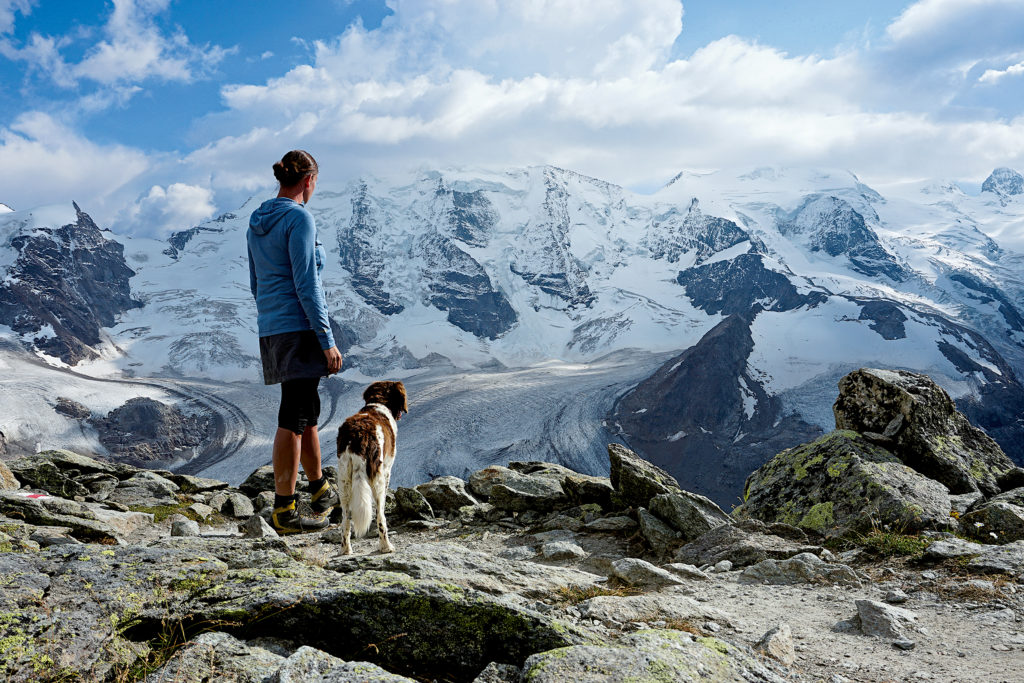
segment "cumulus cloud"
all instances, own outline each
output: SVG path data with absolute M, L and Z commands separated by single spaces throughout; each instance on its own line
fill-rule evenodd
M 125 233 L 157 237 L 163 237 L 172 232 L 190 227 L 211 216 L 216 210 L 213 200 L 213 192 L 208 188 L 182 183 L 173 183 L 166 187 L 154 186 L 143 196 L 122 211 L 115 223 L 115 229 Z
M 110 103 L 123 101 L 124 95 L 138 91 L 127 86 L 150 80 L 188 83 L 209 73 L 227 55 L 236 50 L 210 45 L 194 45 L 180 29 L 169 33 L 158 26 L 154 18 L 168 9 L 169 0 L 113 0 L 113 9 L 101 31 L 102 39 L 85 47 L 79 62 L 65 59 L 66 47 L 78 45 L 88 30 L 75 35 L 45 36 L 33 31 L 22 46 L 17 45 L 8 39 L 0 41 L 0 53 L 10 59 L 25 62 L 29 72 L 50 79 L 58 86 L 71 89 L 84 82 L 117 89 L 117 96 L 105 98 Z M 88 104 L 93 107 L 103 99 L 104 92 Z M 0 29 L 5 15 L 0 4 Z M 24 5 L 26 0 L 14 0 L 14 6 Z
M 983 83 L 988 83 L 992 84 L 996 83 L 1003 78 L 1009 76 L 1017 76 L 1024 75 L 1024 62 L 1011 65 L 1006 68 L 1001 70 L 997 69 L 987 69 L 978 80 Z
M 0 127 L 0 187 L 5 195 L 0 201 L 15 202 L 17 206 L 25 208 L 69 201 L 74 199 L 101 207 L 112 201 L 118 203 L 122 200 L 115 194 L 150 167 L 151 163 L 141 151 L 118 145 L 99 145 L 88 140 L 47 114 L 39 112 L 30 112 L 20 116 L 8 127 Z

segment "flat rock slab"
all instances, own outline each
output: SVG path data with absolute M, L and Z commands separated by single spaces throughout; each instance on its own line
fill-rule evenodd
M 1016 541 L 1005 545 L 987 548 L 980 555 L 969 562 L 968 568 L 979 572 L 1005 574 L 1024 579 L 1024 541 Z
M 662 631 L 642 631 L 623 638 L 614 647 L 579 646 L 531 656 L 524 666 L 522 679 L 533 683 L 619 683 L 647 681 L 689 681 L 704 680 L 779 683 L 788 679 L 745 651 L 716 638 L 695 638 L 687 632 L 666 630 Z
M 829 563 L 810 553 L 802 553 L 789 559 L 783 560 L 768 559 L 746 568 L 742 571 L 741 578 L 746 581 L 778 585 L 789 585 L 801 583 L 820 583 L 839 584 L 858 587 L 863 584 L 855 571 L 846 565 Z
M 767 559 L 785 559 L 806 552 L 819 555 L 825 550 L 821 547 L 798 541 L 791 540 L 768 532 L 775 525 L 766 525 L 755 520 L 749 520 L 735 525 L 723 525 L 715 528 L 704 534 L 694 541 L 682 547 L 673 557 L 674 561 L 698 566 L 713 565 L 725 560 L 730 561 L 736 568 L 758 563 Z
M 52 496 L 28 497 L 21 491 L 0 491 L 0 513 L 18 518 L 33 525 L 64 527 L 78 540 L 119 544 L 135 532 L 152 525 L 153 518 L 151 514 L 136 512 L 123 512 L 109 509 L 99 504 L 78 502 Z
M 515 592 L 534 599 L 550 597 L 557 589 L 571 586 L 584 587 L 595 585 L 604 579 L 600 576 L 571 568 L 551 566 L 522 560 L 519 556 L 508 559 L 468 549 L 458 544 L 446 543 L 432 543 L 401 547 L 394 553 L 386 555 L 340 556 L 329 562 L 327 568 L 334 571 L 345 572 L 372 570 L 399 572 L 413 578 L 428 578 L 495 595 L 502 595 Z M 533 550 L 527 549 L 522 554 L 532 558 L 537 554 Z
M 987 545 L 979 544 L 955 537 L 934 542 L 925 549 L 923 559 L 931 561 L 940 561 L 962 557 L 971 557 L 979 555 L 992 547 Z
M 598 596 L 579 603 L 577 607 L 584 618 L 595 619 L 607 625 L 617 625 L 640 622 L 647 623 L 660 620 L 703 622 L 709 621 L 726 625 L 731 624 L 731 618 L 722 611 L 707 606 L 686 595 L 676 592 L 679 589 L 667 588 L 659 593 L 627 596 Z
M 624 558 L 613 561 L 611 566 L 613 576 L 628 585 L 633 586 L 651 587 L 680 585 L 684 583 L 676 574 L 656 566 L 644 560 L 637 558 Z

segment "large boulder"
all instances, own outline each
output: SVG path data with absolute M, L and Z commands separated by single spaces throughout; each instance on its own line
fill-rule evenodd
M 131 477 L 120 482 L 117 487 L 108 494 L 108 499 L 129 506 L 153 507 L 175 505 L 180 502 L 178 497 L 179 487 L 168 479 L 149 471 L 140 471 Z
M 716 504 L 706 497 L 686 491 L 680 491 L 675 493 L 666 493 L 653 497 L 650 502 L 650 510 L 680 533 L 684 542 L 692 541 L 704 533 L 718 526 L 734 523 L 732 519 Z
M 964 533 L 986 543 L 995 544 L 1003 544 L 1015 541 L 1024 540 L 1024 507 L 1002 500 L 992 500 L 978 507 L 960 518 L 960 525 Z
M 624 507 L 648 507 L 651 499 L 655 496 L 668 493 L 675 493 L 681 490 L 677 481 L 665 471 L 645 460 L 629 449 L 619 444 L 612 443 L 607 446 L 610 463 L 610 482 L 617 494 L 618 500 Z
M 954 494 L 980 490 L 988 495 L 1000 493 L 998 478 L 1015 466 L 994 440 L 973 425 L 958 411 L 948 394 L 926 376 L 899 370 L 860 369 L 846 376 L 839 383 L 840 394 L 833 408 L 837 429 L 859 432 L 886 448 L 912 469 L 943 484 Z
M 789 678 L 766 661 L 762 662 L 744 650 L 715 638 L 696 638 L 688 632 L 667 630 L 637 632 L 621 639 L 613 646 L 579 646 L 531 656 L 524 665 L 523 679 L 532 683 L 562 683 L 569 680 L 578 683 L 605 683 L 609 681 L 690 681 L 694 680 L 782 682 Z
M 909 532 L 931 529 L 944 529 L 955 521 L 950 518 L 952 504 L 945 486 L 916 472 L 887 451 L 854 432 L 835 431 L 813 442 L 784 451 L 749 476 L 745 488 L 744 503 L 733 511 L 734 517 L 789 524 L 827 535 L 840 535 L 853 531 L 865 531 L 876 525 L 886 525 Z
M 0 513 L 37 526 L 51 526 L 69 529 L 70 535 L 79 540 L 114 544 L 123 543 L 126 538 L 152 524 L 153 515 L 140 512 L 124 512 L 108 509 L 98 504 L 78 502 L 52 496 L 28 497 L 18 492 L 0 491 Z

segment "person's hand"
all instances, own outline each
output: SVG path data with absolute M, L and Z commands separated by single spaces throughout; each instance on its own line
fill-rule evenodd
M 343 360 L 341 354 L 336 346 L 333 346 L 329 349 L 323 350 L 327 361 L 329 375 L 330 374 L 334 374 L 340 371 Z

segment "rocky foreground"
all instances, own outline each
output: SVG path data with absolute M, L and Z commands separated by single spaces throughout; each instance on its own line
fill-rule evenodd
M 618 444 L 608 446 L 611 478 L 583 476 L 556 464 L 524 461 L 486 468 L 463 480 L 450 476 L 389 493 L 388 516 L 397 553 L 378 555 L 376 538 L 358 539 L 352 556 L 341 555 L 339 528 L 280 539 L 264 521 L 272 504 L 270 467 L 260 468 L 236 489 L 214 480 L 94 460 L 66 451 L 52 451 L 0 462 L 0 671 L 13 681 L 475 681 L 486 683 L 578 681 L 1014 681 L 1024 665 L 1024 476 L 984 434 L 970 426 L 927 377 L 864 369 L 843 379 L 835 409 L 839 431 L 780 454 L 748 479 L 744 503 L 730 515 Z

